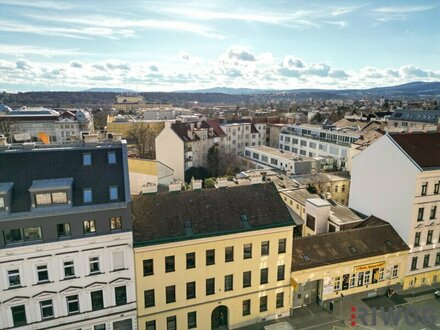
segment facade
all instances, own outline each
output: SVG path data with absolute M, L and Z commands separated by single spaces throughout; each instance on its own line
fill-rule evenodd
M 390 224 L 374 217 L 370 217 L 355 228 L 348 230 L 298 238 L 293 239 L 292 264 L 292 281 L 294 288 L 292 304 L 294 308 L 317 303 L 325 309 L 332 310 L 330 303 L 352 294 L 360 294 L 366 297 L 381 294 L 385 294 L 385 290 L 390 287 L 400 288 L 400 283 L 403 281 L 409 247 L 403 241 Z
M 387 134 L 353 158 L 351 189 L 350 194 L 350 207 L 366 215 L 374 214 L 389 221 L 410 248 L 409 258 L 406 271 L 405 288 L 432 284 L 440 281 L 440 218 L 437 210 L 440 204 L 440 133 L 420 133 L 418 134 Z
M 292 245 L 293 222 L 273 183 L 248 185 L 240 187 L 140 196 L 133 200 L 134 230 L 134 247 L 136 271 L 139 329 L 208 329 L 224 326 L 231 329 L 289 315 L 291 286 L 289 277 Z M 164 225 L 157 226 L 158 222 Z
M 130 193 L 134 195 L 147 192 L 152 190 L 157 191 L 160 186 L 167 186 L 174 181 L 174 173 L 172 169 L 155 160 L 150 160 L 129 158 L 128 163 L 130 182 Z
M 129 136 L 129 132 L 134 129 L 138 125 L 143 125 L 147 127 L 151 131 L 155 138 L 161 131 L 165 125 L 165 121 L 161 120 L 140 120 L 136 119 L 131 116 L 123 116 L 120 115 L 116 116 L 107 116 L 107 131 L 119 134 L 125 139 Z
M 223 138 L 220 144 L 220 147 L 229 152 L 231 152 L 240 156 L 244 155 L 245 148 L 249 146 L 256 146 L 265 144 L 266 136 L 266 131 L 265 124 L 257 124 L 261 129 L 261 133 L 251 121 L 242 120 L 240 121 L 236 121 L 225 123 L 220 123 L 220 127 L 226 135 L 224 139 Z
M 440 112 L 437 110 L 423 110 L 401 109 L 396 109 L 391 115 L 388 120 L 387 126 L 388 130 L 392 131 L 409 132 L 407 133 L 416 132 L 434 132 L 438 131 L 440 123 Z
M 36 329 L 132 329 L 136 327 L 136 309 L 129 186 L 128 179 L 127 152 L 125 142 L 108 141 L 99 144 L 46 146 L 30 149 L 21 146 L 5 147 L 0 145 L 0 291 L 0 329 Z
M 299 125 L 288 125 L 281 131 L 280 136 L 279 148 L 286 151 L 290 151 L 297 154 L 314 158 L 325 158 L 329 157 L 334 158 L 337 162 L 337 167 L 344 169 L 351 145 L 355 141 L 360 137 L 360 133 L 356 130 L 335 128 L 331 127 L 327 128 L 316 125 L 303 124 Z
M 246 147 L 244 156 L 253 162 L 258 166 L 265 168 L 266 167 L 277 169 L 286 173 L 289 175 L 317 173 L 320 169 L 320 160 L 302 156 L 297 154 L 262 145 L 263 146 Z
M 64 143 L 70 141 L 81 140 L 81 132 L 94 133 L 93 117 L 88 111 L 81 109 L 59 111 L 43 108 L 22 108 L 22 109 L 6 112 L 2 115 L 0 112 L 0 120 L 3 124 L 0 127 L 7 128 L 8 132 L 0 132 L 9 138 L 9 142 L 11 142 L 11 136 L 16 142 L 33 141 L 39 141 L 41 132 L 48 136 L 50 143 Z
M 266 134 L 266 145 L 267 145 L 274 148 L 279 148 L 280 135 L 283 128 L 287 126 L 286 124 L 276 123 L 267 123 L 266 126 L 267 127 Z

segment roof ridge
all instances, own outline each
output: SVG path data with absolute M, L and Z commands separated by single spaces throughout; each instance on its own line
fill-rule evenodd
M 321 236 L 330 235 L 334 235 L 339 233 L 352 232 L 358 230 L 372 229 L 372 228 L 388 226 L 394 229 L 391 224 L 387 223 L 385 224 L 379 224 L 370 226 L 360 227 L 354 227 L 349 229 L 332 232 L 326 232 L 313 235 L 306 236 L 294 238 L 294 240 L 298 240 L 310 238 L 318 236 L 323 237 Z M 365 221 L 367 220 L 362 220 Z

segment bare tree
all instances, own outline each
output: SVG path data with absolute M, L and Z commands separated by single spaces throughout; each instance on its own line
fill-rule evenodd
M 134 127 L 128 133 L 127 139 L 136 146 L 138 153 L 139 157 L 142 158 L 155 159 L 155 139 L 157 135 L 155 131 L 143 123 L 136 123 Z
M 7 118 L 2 116 L 1 118 L 0 116 L 0 134 L 2 134 L 10 141 L 8 142 L 12 142 L 13 138 L 12 137 L 13 127 L 15 123 L 11 118 Z

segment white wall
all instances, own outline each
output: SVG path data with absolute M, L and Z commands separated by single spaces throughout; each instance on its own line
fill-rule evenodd
M 178 180 L 184 181 L 184 144 L 182 140 L 177 136 L 171 128 L 169 124 L 165 123 L 165 127 L 157 137 L 155 141 L 156 155 L 157 160 L 161 162 L 174 170 L 174 177 Z
M 114 321 L 131 318 L 135 326 L 136 320 L 136 312 L 131 310 L 136 307 L 135 297 L 134 266 L 131 231 L 117 234 L 79 239 L 1 249 L 0 254 L 0 329 L 8 328 L 13 326 L 11 307 L 21 305 L 25 305 L 27 323 L 32 323 L 32 329 L 40 329 L 53 326 L 59 329 L 66 329 L 86 327 L 92 328 L 93 325 L 107 323 L 107 329 L 112 329 L 111 325 Z M 40 301 L 52 299 L 55 318 L 41 322 Z M 91 304 L 90 291 L 103 290 L 104 309 L 91 312 Z M 70 295 L 79 295 L 80 313 L 68 316 L 66 298 Z M 9 289 L 8 270 L 19 269 L 22 288 Z M 127 304 L 115 307 L 115 297 L 114 288 L 119 286 L 126 286 Z M 37 284 L 37 272 L 35 268 L 40 265 L 48 265 L 49 283 Z M 63 261 L 74 261 L 75 278 L 64 279 Z M 100 273 L 90 277 L 89 257 L 99 256 L 100 266 Z M 123 254 L 124 269 L 114 270 L 114 252 Z M 30 329 L 25 326 L 18 329 Z M 69 325 L 63 326 L 63 324 L 74 323 Z
M 374 215 L 386 221 L 390 222 L 405 242 L 408 243 L 411 228 L 410 228 L 415 190 L 415 186 L 416 176 L 419 170 L 391 139 L 387 134 L 353 158 L 352 162 L 349 207 L 354 209 L 366 215 Z

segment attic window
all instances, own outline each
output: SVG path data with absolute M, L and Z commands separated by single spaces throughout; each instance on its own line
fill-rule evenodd
M 308 262 L 312 260 L 307 256 L 309 255 L 302 255 L 303 260 L 306 262 Z
M 352 254 L 357 254 L 357 251 L 355 247 L 353 246 L 351 246 L 348 248 Z
M 390 240 L 386 240 L 385 242 L 388 247 L 392 247 L 392 244 Z

